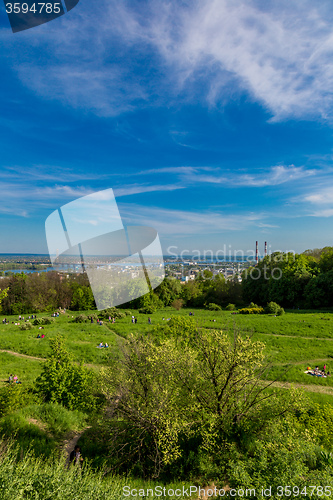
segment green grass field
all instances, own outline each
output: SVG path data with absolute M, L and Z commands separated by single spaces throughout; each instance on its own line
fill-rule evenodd
M 306 366 L 327 365 L 327 369 L 333 372 L 333 314 L 328 312 L 289 311 L 284 316 L 260 315 L 245 315 L 235 314 L 225 311 L 191 310 L 194 314 L 193 318 L 200 328 L 215 329 L 226 331 L 234 325 L 246 333 L 253 335 L 253 340 L 259 340 L 265 343 L 267 360 L 271 366 L 264 377 L 269 380 L 287 381 L 306 386 L 307 392 L 312 388 L 318 399 L 318 388 L 324 387 L 327 395 L 331 387 L 333 397 L 333 377 L 323 378 L 312 377 L 304 373 Z M 36 325 L 30 330 L 22 330 L 16 324 L 18 317 L 8 317 L 9 324 L 5 325 L 0 317 L 0 378 L 5 384 L 10 373 L 16 374 L 24 384 L 32 384 L 40 373 L 43 360 L 47 357 L 50 350 L 50 339 L 60 333 L 66 340 L 67 349 L 71 352 L 76 360 L 97 369 L 108 363 L 109 354 L 118 350 L 119 345 L 132 333 L 144 333 L 153 332 L 166 323 L 171 316 L 189 316 L 190 309 L 184 309 L 177 311 L 172 308 L 167 308 L 150 315 L 153 324 L 148 325 L 148 315 L 133 313 L 138 319 L 137 324 L 133 324 L 129 315 L 113 324 L 105 321 L 101 327 L 96 323 L 74 323 L 73 318 L 80 313 L 72 312 L 60 315 L 51 325 L 46 325 L 42 331 Z M 109 349 L 98 349 L 97 345 L 101 342 L 109 344 Z M 45 333 L 45 339 L 36 339 L 39 333 Z

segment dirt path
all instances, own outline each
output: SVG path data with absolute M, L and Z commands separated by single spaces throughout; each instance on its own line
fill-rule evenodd
M 5 352 L 14 356 L 20 357 L 33 360 L 42 361 L 46 361 L 47 358 L 44 358 L 36 357 L 20 353 L 15 352 L 13 351 L 0 349 L 0 352 Z M 84 363 L 84 367 L 85 366 L 89 368 L 99 369 L 103 366 L 101 365 L 94 364 L 88 363 Z
M 270 333 L 260 332 L 256 332 L 256 333 L 267 336 L 283 337 L 287 338 L 300 339 L 308 340 L 333 341 L 333 338 L 323 337 L 309 337 L 311 336 L 305 337 L 307 336 L 289 335 L 280 334 Z
M 264 384 L 268 383 L 267 384 L 271 383 L 273 387 L 277 387 L 281 388 L 290 389 L 291 387 L 298 388 L 302 389 L 309 392 L 313 392 L 331 395 L 333 395 L 333 387 L 324 386 L 316 385 L 310 385 L 298 383 L 285 382 L 275 381 L 270 381 L 266 380 L 261 382 Z
M 10 350 L 6 350 L 0 349 L 0 352 L 3 352 L 8 353 L 12 355 L 25 358 L 30 359 L 41 361 L 45 361 L 47 359 L 45 358 L 36 357 L 28 355 L 27 355 L 20 353 L 15 352 Z
M 88 426 L 79 432 L 74 434 L 71 438 L 64 441 L 62 447 L 63 451 L 66 456 L 66 462 L 68 465 L 69 461 L 70 453 L 71 453 L 81 437 L 87 429 L 88 429 L 92 426 Z

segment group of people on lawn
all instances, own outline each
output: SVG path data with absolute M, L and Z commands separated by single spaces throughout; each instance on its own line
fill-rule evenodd
M 327 371 L 327 368 L 325 363 L 322 370 L 319 370 L 319 366 L 317 366 L 313 369 L 310 369 L 312 368 L 308 366 L 306 371 L 304 372 L 312 376 L 321 377 L 326 377 L 331 375 L 329 371 Z

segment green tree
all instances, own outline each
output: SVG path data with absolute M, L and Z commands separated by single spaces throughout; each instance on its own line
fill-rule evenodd
M 85 411 L 91 411 L 95 409 L 96 405 L 96 398 L 94 394 L 95 382 L 96 382 L 94 374 L 82 365 L 77 364 L 73 359 L 72 355 L 66 350 L 64 338 L 58 336 L 51 340 L 51 354 L 44 364 L 41 375 L 36 382 L 36 386 L 46 402 L 55 402 L 61 404 L 70 410 L 77 409 Z
M 260 418 L 262 426 L 265 418 L 269 419 L 287 410 L 283 404 L 271 406 L 268 411 L 264 411 L 264 406 L 271 395 L 259 381 L 264 365 L 264 345 L 260 342 L 255 342 L 236 331 L 232 340 L 228 334 L 216 331 L 201 331 L 193 328 L 193 324 L 188 324 L 188 333 L 184 332 L 183 325 L 179 325 L 175 323 L 170 325 L 170 336 L 155 343 L 151 339 L 142 337 L 138 338 L 132 337 L 123 345 L 121 363 L 106 372 L 103 385 L 105 394 L 109 401 L 111 414 L 118 417 L 123 429 L 127 429 L 131 442 L 130 453 L 124 452 L 122 459 L 129 462 L 133 460 L 134 455 L 139 461 L 139 450 L 149 455 L 151 463 L 147 470 L 154 470 L 155 476 L 165 466 L 179 460 L 182 453 L 181 442 L 187 441 L 196 436 L 200 444 L 200 449 L 217 456 L 221 453 L 223 443 L 228 436 L 237 434 L 246 420 L 251 421 Z M 124 441 L 117 442 L 117 437 L 114 433 L 111 438 L 116 448 L 125 450 Z

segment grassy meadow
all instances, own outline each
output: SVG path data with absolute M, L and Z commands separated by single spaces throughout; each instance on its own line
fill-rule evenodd
M 44 326 L 43 331 L 36 326 L 29 330 L 21 330 L 17 316 L 6 317 L 9 324 L 3 324 L 0 317 L 0 382 L 6 384 L 10 373 L 16 374 L 23 384 L 33 384 L 40 373 L 43 360 L 47 357 L 50 350 L 50 339 L 60 333 L 66 340 L 66 346 L 76 360 L 98 370 L 104 365 L 108 364 L 111 352 L 116 352 L 120 344 L 132 333 L 155 333 L 164 325 L 171 316 L 189 316 L 190 311 L 199 328 L 222 330 L 226 331 L 234 325 L 244 332 L 253 335 L 253 339 L 262 341 L 266 346 L 266 357 L 270 367 L 265 375 L 265 379 L 303 384 L 309 392 L 310 385 L 316 393 L 320 387 L 326 388 L 333 387 L 333 377 L 321 378 L 313 377 L 303 373 L 308 366 L 313 367 L 318 365 L 321 369 L 325 363 L 329 371 L 333 372 L 333 314 L 329 312 L 288 311 L 284 316 L 264 315 L 248 315 L 234 314 L 227 311 L 215 311 L 182 309 L 178 311 L 170 307 L 150 315 L 152 324 L 148 324 L 148 315 L 132 312 L 137 318 L 137 324 L 131 323 L 131 311 L 125 318 L 117 319 L 115 324 L 104 321 L 102 326 L 97 324 L 96 320 L 92 323 L 76 323 L 72 321 L 79 312 L 67 312 L 56 318 L 52 324 Z M 109 343 L 109 349 L 97 349 L 99 342 Z M 37 336 L 43 332 L 46 337 L 38 340 Z M 44 317 L 48 314 L 41 314 L 37 317 Z M 90 312 L 96 315 L 96 310 Z

